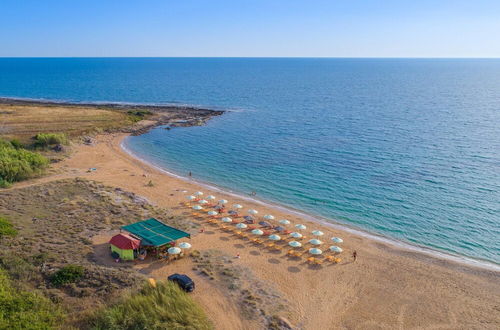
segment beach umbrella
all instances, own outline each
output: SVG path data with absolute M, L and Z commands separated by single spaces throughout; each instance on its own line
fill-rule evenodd
M 259 229 L 254 229 L 253 231 L 252 229 L 252 234 L 257 235 L 263 235 L 263 231 Z
M 197 202 L 200 204 L 206 204 L 209 202 L 203 199 Z
M 202 210 L 203 208 L 203 207 L 199 205 L 196 205 L 192 207 L 192 209 L 197 210 Z
M 307 227 L 305 225 L 301 224 L 299 224 L 295 225 L 296 228 L 300 230 L 305 230 Z
M 196 199 L 196 197 L 192 195 L 188 196 L 186 196 L 186 200 L 187 199 L 191 201 Z
M 281 240 L 281 237 L 279 235 L 273 234 L 268 237 L 270 240 L 277 241 Z
M 211 210 L 213 211 L 208 211 L 207 213 L 209 216 L 213 216 L 218 215 L 218 212 Z
M 312 234 L 316 236 L 321 236 L 325 234 L 321 231 L 319 230 L 315 230 L 311 232 L 313 233 Z
M 254 209 L 250 209 L 249 211 L 248 209 L 248 213 L 254 215 L 258 214 L 258 211 Z
M 275 219 L 275 217 L 271 215 L 264 215 L 264 217 L 263 218 L 267 220 L 271 220 Z
M 333 237 L 331 240 L 334 242 L 339 243 L 343 243 L 343 239 L 342 239 L 338 237 Z
M 309 240 L 309 243 L 313 245 L 321 245 L 322 243 L 320 240 L 316 239 L 313 239 Z
M 192 247 L 190 243 L 184 242 L 181 243 L 177 246 L 182 249 L 188 249 Z
M 218 203 L 221 204 L 226 204 L 229 202 L 227 200 L 223 199 L 221 200 L 219 200 Z
M 329 249 L 334 252 L 339 253 L 343 251 L 343 249 L 337 246 L 330 246 L 330 248 Z
M 166 251 L 170 254 L 179 254 L 181 253 L 181 249 L 178 247 L 171 247 Z
M 286 219 L 283 219 L 279 220 L 279 223 L 285 225 L 289 225 L 290 223 L 290 221 Z
M 260 225 L 264 227 L 272 227 L 272 225 L 268 222 L 264 221 L 260 221 L 259 224 Z
M 300 242 L 296 241 L 290 241 L 288 244 L 289 246 L 297 248 L 295 247 L 300 247 L 303 245 Z
M 274 227 L 274 231 L 275 230 L 279 232 L 285 231 L 285 228 L 281 226 L 276 226 L 278 227 Z
M 198 191 L 193 194 L 196 196 L 202 196 L 203 194 L 203 192 L 199 191 Z
M 206 196 L 206 199 L 209 200 L 215 200 L 216 198 L 216 197 L 212 195 L 210 195 Z
M 231 223 L 232 221 L 232 219 L 228 217 L 224 217 L 220 220 L 226 223 Z
M 290 235 L 291 237 L 296 238 L 301 238 L 303 235 L 297 232 L 292 232 Z
M 248 226 L 246 224 L 242 223 L 239 223 L 235 226 L 239 229 L 246 229 Z
M 310 250 L 309 248 L 309 253 L 315 255 L 320 255 L 322 254 L 322 250 L 321 250 L 317 248 L 311 248 Z
M 234 204 L 233 207 L 235 209 L 241 209 L 244 207 L 242 205 L 238 204 Z

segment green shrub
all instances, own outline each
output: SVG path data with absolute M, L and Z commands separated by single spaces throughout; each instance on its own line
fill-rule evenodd
M 152 115 L 152 112 L 148 110 L 131 110 L 127 112 L 127 113 L 130 119 L 134 122 L 136 122 L 142 120 L 151 115 Z
M 16 149 L 20 149 L 24 148 L 24 145 L 17 139 L 12 139 L 10 142 L 11 145 Z
M 9 142 L 0 139 L 0 187 L 7 187 L 10 183 L 23 180 L 33 176 L 41 174 L 48 165 L 49 163 L 48 159 L 37 153 L 23 149 L 17 149 Z
M 52 145 L 63 144 L 68 144 L 68 140 L 67 136 L 63 133 L 39 133 L 34 137 L 35 141 L 34 145 L 38 148 L 44 148 L 48 147 Z
M 0 238 L 2 238 L 4 236 L 13 236 L 17 235 L 17 231 L 10 222 L 6 219 L 2 217 L 0 217 Z
M 99 311 L 90 322 L 92 329 L 120 330 L 145 329 L 212 329 L 213 327 L 203 311 L 192 299 L 189 295 L 184 292 L 175 284 L 171 282 L 158 283 L 156 289 L 146 285 L 139 293 L 132 295 L 115 305 Z
M 77 265 L 67 265 L 62 268 L 56 272 L 50 277 L 50 281 L 53 285 L 58 286 L 64 285 L 64 284 L 76 282 L 79 279 L 84 275 L 84 267 Z
M 0 329 L 55 329 L 62 319 L 63 315 L 62 311 L 48 299 L 34 292 L 23 291 L 13 287 L 11 282 L 4 270 L 0 269 Z

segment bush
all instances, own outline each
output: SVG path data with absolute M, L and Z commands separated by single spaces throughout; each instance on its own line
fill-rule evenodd
M 13 287 L 11 282 L 3 269 L 0 269 L 0 327 L 3 329 L 49 329 L 56 328 L 62 319 L 63 314 L 59 308 L 48 299 L 34 292 L 23 291 Z
M 67 265 L 62 268 L 56 272 L 51 276 L 50 281 L 53 285 L 58 286 L 64 285 L 64 284 L 76 282 L 79 279 L 84 275 L 84 267 L 77 265 Z
M 49 163 L 48 159 L 37 153 L 22 149 L 17 149 L 10 143 L 0 139 L 0 187 L 4 187 L 8 186 L 13 182 L 20 181 L 42 173 Z
M 0 217 L 0 238 L 2 238 L 4 236 L 13 236 L 17 235 L 17 231 L 10 222 L 6 219 L 2 217 Z
M 99 311 L 90 322 L 92 329 L 108 329 L 112 330 L 143 329 L 212 329 L 212 325 L 201 308 L 184 292 L 175 284 L 171 282 L 157 283 L 156 289 L 148 285 L 138 293 L 128 297 L 119 303 L 115 305 Z
M 34 137 L 35 141 L 34 145 L 38 148 L 45 148 L 52 145 L 63 144 L 67 145 L 68 144 L 68 140 L 67 136 L 63 133 L 39 133 Z
M 151 115 L 152 115 L 152 112 L 148 110 L 131 110 L 127 112 L 127 113 L 130 119 L 134 122 L 136 122 L 142 120 Z
M 16 149 L 20 149 L 24 148 L 24 145 L 17 139 L 12 139 L 10 142 L 11 145 Z

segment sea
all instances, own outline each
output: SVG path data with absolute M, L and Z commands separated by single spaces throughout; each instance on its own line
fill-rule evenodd
M 185 105 L 226 110 L 225 114 L 209 121 L 205 126 L 171 129 L 157 128 L 144 135 L 126 138 L 124 147 L 137 156 L 159 167 L 181 176 L 191 171 L 194 179 L 246 196 L 255 191 L 257 198 L 307 214 L 318 219 L 412 246 L 495 266 L 500 266 L 500 59 L 372 59 L 328 58 L 0 58 L 0 96 L 18 98 L 72 102 L 102 102 Z

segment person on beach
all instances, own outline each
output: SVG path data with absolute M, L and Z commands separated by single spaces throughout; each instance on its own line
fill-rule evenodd
M 191 179 L 192 175 L 192 173 L 193 172 L 189 171 L 188 175 Z
M 256 192 L 254 191 L 252 191 L 251 194 L 251 196 L 256 196 Z
M 353 259 L 353 262 L 355 262 L 357 258 L 357 251 L 355 251 L 357 250 L 353 251 L 352 255 Z

